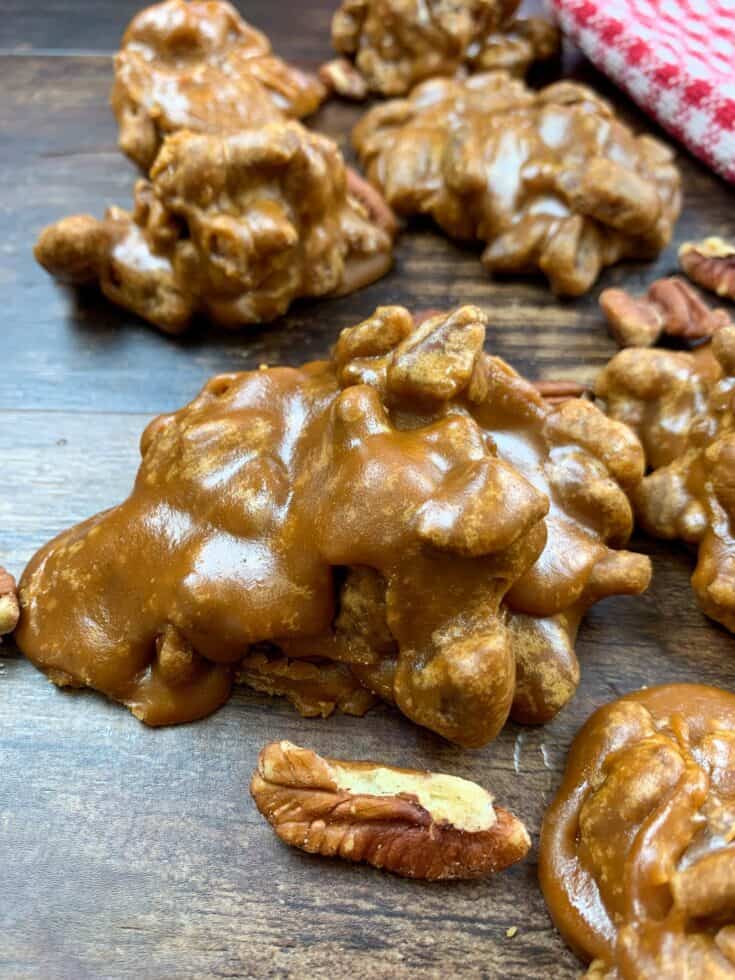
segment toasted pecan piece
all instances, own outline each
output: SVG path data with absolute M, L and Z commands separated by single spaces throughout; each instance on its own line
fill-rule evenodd
M 16 627 L 19 617 L 19 605 L 15 578 L 0 565 L 0 636 L 12 632 Z
M 491 795 L 475 783 L 453 776 L 363 762 L 329 759 L 286 741 L 270 743 L 262 751 L 249 789 L 258 808 L 283 842 L 311 853 L 366 863 L 406 877 L 434 880 L 479 877 L 501 870 L 522 859 L 530 848 L 530 838 L 522 822 L 504 809 L 494 807 Z
M 337 707 L 344 713 L 363 716 L 378 699 L 361 685 L 345 664 L 328 662 L 318 663 L 281 656 L 268 656 L 265 652 L 255 651 L 245 656 L 237 667 L 236 681 L 247 685 L 262 693 L 285 696 L 304 717 L 328 717 Z
M 329 90 L 334 92 L 343 98 L 358 101 L 364 100 L 368 94 L 368 86 L 364 77 L 347 58 L 337 58 L 323 64 L 320 68 L 318 74 L 321 81 Z
M 706 289 L 728 299 L 735 301 L 735 243 L 728 242 L 719 237 L 714 236 L 695 242 L 685 242 L 679 249 L 679 261 L 682 269 L 689 279 Z
M 622 289 L 610 288 L 602 291 L 599 297 L 599 304 L 607 321 L 610 333 L 620 347 L 649 347 L 656 343 L 663 331 L 663 312 L 646 298 L 638 299 Z
M 645 296 L 638 299 L 622 289 L 606 289 L 599 295 L 600 306 L 608 322 L 611 333 L 621 347 L 648 347 L 656 343 L 662 335 L 679 338 L 689 341 L 697 341 L 710 338 L 720 329 L 731 324 L 730 316 L 723 309 L 711 309 L 688 283 L 679 277 L 669 277 L 654 281 L 649 287 Z
M 571 398 L 580 398 L 591 395 L 591 386 L 571 379 L 541 379 L 533 382 L 535 388 L 547 403 L 556 405 Z

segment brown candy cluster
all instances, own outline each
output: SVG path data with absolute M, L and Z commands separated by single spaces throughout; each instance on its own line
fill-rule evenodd
M 540 870 L 542 888 L 554 920 L 567 941 L 586 959 L 596 959 L 587 975 L 592 980 L 726 980 L 735 974 L 735 695 L 700 685 L 680 684 L 652 688 L 631 694 L 596 711 L 575 738 L 560 791 L 546 814 L 541 837 Z
M 354 143 L 370 180 L 381 188 L 391 206 L 402 215 L 428 214 L 452 237 L 486 242 L 482 262 L 493 273 L 542 272 L 556 293 L 576 295 L 588 290 L 604 267 L 624 258 L 650 258 L 668 243 L 680 208 L 680 178 L 669 149 L 648 135 L 635 136 L 614 114 L 610 106 L 589 88 L 570 82 L 559 82 L 536 93 L 502 71 L 476 75 L 466 80 L 432 80 L 415 88 L 408 99 L 395 100 L 370 110 L 353 132 Z
M 119 125 L 120 148 L 144 170 L 151 168 L 165 136 L 183 129 L 205 133 L 230 133 L 291 117 L 300 118 L 315 112 L 326 93 L 318 79 L 301 71 L 276 57 L 266 36 L 243 21 L 234 7 L 223 0 L 167 0 L 142 10 L 129 24 L 115 59 L 115 80 L 110 100 Z
M 167 138 L 147 179 L 136 183 L 133 213 L 112 206 L 101 222 L 86 214 L 63 219 L 42 231 L 35 249 L 36 258 L 52 275 L 73 283 L 98 282 L 105 296 L 171 334 L 184 330 L 197 312 L 228 328 L 271 320 L 284 313 L 296 297 L 345 294 L 385 274 L 392 260 L 393 216 L 377 193 L 345 166 L 336 144 L 290 120 L 220 136 L 181 131 Z
M 481 70 L 502 69 L 521 76 L 533 61 L 550 58 L 558 52 L 560 41 L 558 31 L 542 18 L 515 19 L 519 0 L 343 0 L 332 22 L 332 40 L 336 50 L 354 61 L 352 72 L 334 73 L 328 71 L 326 76 L 340 94 L 361 99 L 370 91 L 386 96 L 404 95 L 417 83 L 431 77 L 455 75 L 460 69 Z M 362 79 L 362 86 L 355 86 L 354 72 Z
M 22 614 L 17 639 L 22 650 L 58 684 L 93 687 L 124 703 L 149 725 L 184 721 L 208 714 L 228 697 L 233 676 L 263 690 L 286 694 L 307 714 L 325 714 L 335 706 L 362 713 L 376 696 L 396 704 L 409 718 L 463 745 L 480 746 L 495 736 L 509 716 L 535 723 L 551 718 L 574 693 L 579 673 L 573 642 L 583 611 L 606 595 L 640 593 L 650 581 L 649 559 L 621 550 L 633 525 L 628 498 L 643 472 L 642 449 L 630 431 L 581 398 L 550 405 L 503 361 L 482 352 L 487 317 L 473 306 L 434 316 L 417 327 L 406 309 L 389 306 L 341 334 L 331 361 L 215 377 L 188 407 L 152 422 L 142 437 L 142 462 L 132 494 L 125 502 L 60 535 L 33 558 L 20 583 Z
M 629 425 L 641 438 L 650 472 L 631 494 L 639 524 L 653 536 L 684 541 L 698 546 L 698 560 L 691 584 L 705 613 L 735 632 L 735 539 L 732 528 L 735 515 L 735 425 L 733 419 L 733 393 L 735 389 L 735 327 L 724 327 L 714 337 L 710 345 L 694 353 L 654 349 L 627 349 L 615 356 L 598 378 L 597 391 L 609 416 Z

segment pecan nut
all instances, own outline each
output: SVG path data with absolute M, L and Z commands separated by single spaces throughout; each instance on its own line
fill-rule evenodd
M 472 878 L 495 873 L 523 859 L 530 847 L 530 838 L 522 822 L 508 811 L 494 806 L 491 795 L 475 783 L 449 775 L 391 767 L 369 762 L 356 762 L 325 758 L 283 740 L 269 744 L 262 751 L 249 789 L 256 805 L 282 841 L 307 852 L 364 863 L 407 877 L 429 880 Z
M 545 61 L 557 56 L 561 47 L 561 35 L 559 29 L 550 22 L 538 17 L 512 19 L 505 23 L 501 29 L 493 31 L 471 46 L 469 53 L 469 63 L 472 71 L 488 71 L 503 70 L 516 77 L 523 77 L 533 62 Z
M 345 58 L 336 58 L 322 65 L 319 70 L 319 78 L 327 88 L 343 98 L 358 101 L 364 100 L 368 94 L 368 85 L 363 75 L 357 70 L 352 62 Z
M 664 319 L 662 310 L 647 299 L 638 299 L 621 289 L 609 288 L 602 291 L 599 297 L 599 304 L 606 318 L 611 335 L 620 347 L 649 347 L 656 343 L 663 331 Z
M 571 379 L 541 379 L 533 382 L 535 388 L 547 403 L 555 405 L 572 398 L 590 397 L 592 391 L 591 386 Z
M 730 316 L 723 309 L 711 309 L 688 283 L 679 277 L 670 277 L 654 281 L 649 287 L 645 297 L 637 299 L 622 289 L 606 289 L 600 294 L 599 303 L 608 323 L 610 331 L 620 347 L 648 347 L 653 345 L 664 335 L 688 341 L 697 341 L 710 338 L 719 330 L 731 324 Z
M 735 244 L 726 241 L 719 237 L 709 237 L 700 241 L 683 243 L 679 250 L 679 261 L 682 269 L 689 279 L 706 289 L 722 297 L 735 301 Z
M 292 659 L 255 650 L 244 657 L 238 665 L 235 675 L 236 682 L 248 685 L 257 691 L 271 695 L 286 696 L 303 717 L 328 717 L 336 708 L 346 714 L 362 716 L 376 703 L 377 698 L 361 684 L 346 664 L 330 662 L 315 662 L 305 659 Z
M 8 572 L 0 566 L 0 636 L 10 633 L 16 628 L 20 613 L 18 596 L 15 578 Z

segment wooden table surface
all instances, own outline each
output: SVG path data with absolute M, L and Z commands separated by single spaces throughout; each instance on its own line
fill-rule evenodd
M 699 613 L 687 582 L 693 561 L 683 548 L 639 538 L 634 546 L 654 556 L 654 581 L 646 596 L 604 601 L 589 614 L 579 637 L 582 683 L 572 703 L 545 729 L 508 725 L 496 742 L 477 752 L 455 748 L 384 706 L 361 720 L 337 714 L 325 721 L 304 720 L 283 701 L 241 691 L 213 717 L 189 726 L 152 731 L 99 695 L 60 693 L 6 642 L 0 651 L 0 970 L 1 978 L 329 977 L 411 977 L 572 978 L 580 967 L 552 927 L 536 882 L 537 852 L 509 872 L 482 882 L 428 885 L 292 851 L 279 843 L 248 799 L 247 784 L 261 744 L 284 737 L 327 753 L 450 771 L 482 782 L 526 820 L 536 843 L 543 809 L 557 786 L 568 743 L 594 707 L 640 685 L 681 680 L 735 685 L 735 640 Z M 151 415 L 182 406 L 215 372 L 322 357 L 343 327 L 355 323 L 380 303 L 400 302 L 414 308 L 470 301 L 486 307 L 492 318 L 487 347 L 532 376 L 591 378 L 614 350 L 596 307 L 596 295 L 561 303 L 538 281 L 492 283 L 482 271 L 475 250 L 453 246 L 425 224 L 401 235 L 392 273 L 366 290 L 340 300 L 302 303 L 274 326 L 234 334 L 200 328 L 184 339 L 170 340 L 94 295 L 76 296 L 53 283 L 33 261 L 31 247 L 41 226 L 67 213 L 100 213 L 108 202 L 128 203 L 135 171 L 116 149 L 116 128 L 107 103 L 112 52 L 137 4 L 132 0 L 4 0 L 0 20 L 0 299 L 2 306 L 0 561 L 17 574 L 38 546 L 66 526 L 124 497 L 134 477 L 139 433 Z M 601 286 L 624 282 L 635 289 L 674 269 L 677 242 L 707 233 L 735 234 L 734 192 L 681 151 L 685 207 L 673 242 L 655 264 L 623 264 L 604 275 Z M 277 51 L 309 67 L 329 56 L 328 28 L 333 0 L 253 0 L 238 4 L 247 18 L 270 34 Z M 574 52 L 567 52 L 564 68 L 605 92 L 637 128 L 656 129 Z M 313 120 L 315 125 L 345 146 L 360 109 L 333 101 Z

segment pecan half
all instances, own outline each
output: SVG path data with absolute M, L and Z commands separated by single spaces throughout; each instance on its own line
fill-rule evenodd
M 729 315 L 723 309 L 711 309 L 688 283 L 679 277 L 670 277 L 654 281 L 649 287 L 645 297 L 637 298 L 620 289 L 606 289 L 600 294 L 599 304 L 607 320 L 612 335 L 621 347 L 648 347 L 656 343 L 663 334 L 689 341 L 703 340 L 712 337 L 717 331 L 731 323 Z
M 269 744 L 262 751 L 249 789 L 259 811 L 264 815 L 283 842 L 311 853 L 367 863 L 403 876 L 431 880 L 480 877 L 505 868 L 525 857 L 531 840 L 521 820 L 494 805 L 490 794 L 475 783 L 453 776 L 385 766 L 370 762 L 355 762 L 324 758 L 312 751 L 283 741 Z
M 686 242 L 679 249 L 679 261 L 682 269 L 689 279 L 706 289 L 720 296 L 735 301 L 735 244 L 713 236 L 697 242 Z
M 599 304 L 607 320 L 610 332 L 620 347 L 648 347 L 656 343 L 663 331 L 663 315 L 659 308 L 646 299 L 637 299 L 621 289 L 610 288 L 602 291 L 599 298 Z
M 678 276 L 655 281 L 649 288 L 647 297 L 663 311 L 664 321 L 664 333 L 669 336 L 692 340 L 706 339 L 712 336 L 723 327 L 731 325 L 730 316 L 723 309 L 711 309 L 691 286 Z
M 581 398 L 591 395 L 591 386 L 569 379 L 541 379 L 533 382 L 534 387 L 549 404 L 558 404 L 571 398 Z
M 8 572 L 0 566 L 0 636 L 12 632 L 16 627 L 19 617 L 19 605 L 15 578 Z

